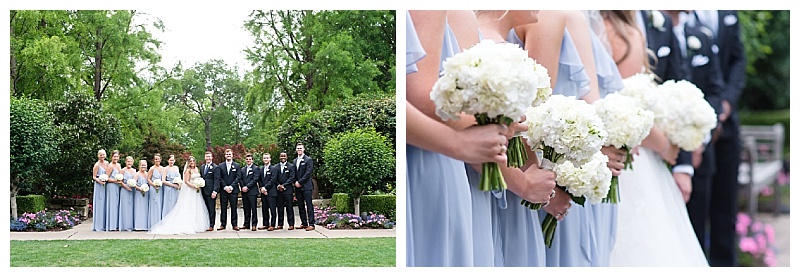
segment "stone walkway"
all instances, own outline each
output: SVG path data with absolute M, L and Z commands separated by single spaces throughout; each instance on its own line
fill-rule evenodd
M 189 235 L 155 235 L 144 232 L 117 231 L 107 232 L 92 232 L 92 219 L 90 218 L 72 229 L 58 232 L 10 232 L 10 240 L 78 240 L 101 239 L 210 239 L 233 238 L 355 238 L 378 237 L 396 237 L 396 227 L 392 229 L 370 229 L 348 230 L 330 230 L 319 225 L 315 226 L 315 230 L 311 231 L 299 230 L 287 230 L 288 224 L 284 224 L 284 229 L 272 231 L 261 230 L 255 231 L 247 230 L 233 231 L 229 223 L 227 230 L 213 231 Z M 300 225 L 299 215 L 295 206 L 295 227 Z M 239 207 L 238 214 L 240 225 L 244 217 L 243 210 Z M 263 220 L 259 209 L 259 227 Z M 219 210 L 217 210 L 217 220 L 219 220 Z M 219 227 L 218 221 L 215 227 Z

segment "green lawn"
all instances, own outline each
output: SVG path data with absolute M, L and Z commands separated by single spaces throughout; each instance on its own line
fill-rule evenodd
M 15 267 L 250 267 L 395 267 L 396 238 L 386 238 L 307 239 L 170 239 L 146 240 L 94 240 L 10 241 L 10 266 Z

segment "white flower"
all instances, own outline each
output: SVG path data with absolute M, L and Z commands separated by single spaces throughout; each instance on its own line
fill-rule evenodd
M 175 177 L 174 179 L 173 177 L 172 183 L 175 184 L 181 184 L 183 182 L 181 178 L 179 177 Z
M 117 174 L 113 177 L 115 177 L 115 180 L 120 181 L 122 181 L 124 179 L 124 175 L 122 174 Z
M 655 115 L 655 125 L 664 132 L 670 141 L 686 151 L 692 151 L 702 145 L 704 139 L 717 124 L 717 117 L 714 110 L 704 98 L 703 92 L 690 82 L 683 80 L 677 82 L 670 80 L 659 86 L 657 94 L 658 104 L 654 107 L 653 111 Z
M 607 195 L 609 190 L 612 174 L 610 170 L 607 166 L 608 158 L 602 152 L 598 151 L 592 155 L 590 160 L 583 164 L 577 165 L 568 160 L 563 161 L 556 166 L 554 170 L 557 176 L 556 181 L 560 186 L 564 186 L 569 193 L 576 197 L 584 197 L 592 204 L 600 203 Z
M 639 145 L 645 137 L 649 134 L 654 123 L 654 115 L 652 111 L 647 110 L 640 106 L 640 102 L 633 98 L 616 93 L 606 95 L 606 98 L 595 101 L 593 104 L 596 108 L 597 113 L 604 123 L 608 136 L 603 146 L 613 146 L 617 148 L 627 147 L 629 150 L 633 147 Z
M 205 180 L 201 178 L 195 178 L 192 182 L 192 184 L 199 188 L 201 188 L 205 186 Z
M 531 147 L 552 148 L 556 153 L 560 154 L 574 162 L 582 163 L 590 159 L 592 155 L 602 147 L 606 139 L 607 135 L 602 121 L 595 111 L 595 107 L 583 101 L 561 95 L 554 95 L 538 107 L 530 107 L 526 113 L 528 128 L 527 132 L 523 134 Z M 558 163 L 561 160 L 550 160 Z
M 661 12 L 657 10 L 656 10 L 651 11 L 652 26 L 658 30 L 663 32 L 665 29 L 664 27 L 665 19 Z
M 514 44 L 503 43 L 499 44 L 489 40 L 484 40 L 472 47 L 447 59 L 443 64 L 442 76 L 435 83 L 430 95 L 436 107 L 436 114 L 444 120 L 458 119 L 461 112 L 472 115 L 487 114 L 489 118 L 496 118 L 501 115 L 516 121 L 523 115 L 529 106 L 539 103 L 551 93 L 546 69 L 528 57 L 527 51 L 523 50 Z
M 689 36 L 686 41 L 688 47 L 692 50 L 697 50 L 701 48 L 701 41 L 695 36 Z
M 154 180 L 153 182 L 152 180 L 153 186 L 157 188 L 162 186 L 162 181 L 160 180 Z
M 133 188 L 137 187 L 137 182 L 135 180 L 131 179 L 130 178 L 127 182 L 127 186 Z
M 639 73 L 629 77 L 623 80 L 624 88 L 616 93 L 634 98 L 640 103 L 639 106 L 652 111 L 652 108 L 655 104 L 656 99 L 654 96 L 657 85 L 654 81 L 655 75 L 653 74 L 643 74 Z
M 99 180 L 104 182 L 108 180 L 109 178 L 110 177 L 106 174 L 100 174 L 98 177 Z
M 150 186 L 147 184 L 142 184 L 140 187 L 140 189 L 143 191 L 141 192 L 146 192 L 150 190 Z

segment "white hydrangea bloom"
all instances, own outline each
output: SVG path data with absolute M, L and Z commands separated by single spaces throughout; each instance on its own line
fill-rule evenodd
M 564 186 L 569 193 L 576 197 L 584 197 L 592 204 L 600 203 L 607 195 L 609 191 L 612 174 L 610 170 L 607 166 L 608 158 L 602 152 L 598 151 L 592 155 L 590 160 L 583 164 L 577 165 L 568 160 L 558 164 L 554 170 L 557 176 L 556 182 L 561 186 Z
M 702 91 L 690 82 L 684 80 L 676 81 L 671 80 L 664 83 L 658 87 L 657 98 L 658 104 L 653 109 L 655 117 L 654 124 L 665 133 L 669 140 L 684 150 L 689 151 L 696 149 L 702 145 L 704 139 L 717 124 L 717 117 L 714 110 L 704 98 Z
M 634 98 L 616 93 L 607 95 L 606 98 L 595 101 L 593 104 L 596 107 L 597 113 L 604 123 L 608 136 L 603 146 L 613 146 L 617 148 L 627 147 L 629 149 L 640 144 L 645 137 L 649 134 L 654 122 L 654 113 L 641 107 L 641 103 Z
M 645 74 L 639 73 L 624 79 L 623 80 L 624 88 L 616 93 L 636 99 L 640 104 L 639 106 L 651 111 L 657 100 L 655 96 L 657 85 L 654 81 L 655 75 L 653 74 Z
M 526 113 L 528 130 L 523 136 L 527 139 L 528 145 L 550 147 L 557 153 L 574 162 L 583 163 L 591 158 L 591 156 L 603 146 L 607 136 L 603 122 L 595 111 L 595 107 L 584 101 L 561 95 L 554 95 L 537 107 L 530 107 Z

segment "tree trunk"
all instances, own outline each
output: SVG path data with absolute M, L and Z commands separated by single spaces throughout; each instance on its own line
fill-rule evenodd
M 12 219 L 16 220 L 18 217 L 18 213 L 16 199 L 16 195 L 18 191 L 18 187 L 14 184 L 11 184 L 10 199 L 11 213 Z
M 95 44 L 95 58 L 93 88 L 94 93 L 97 101 L 101 101 L 102 96 L 101 87 L 102 65 L 102 50 L 103 46 L 102 42 L 98 41 Z M 99 40 L 100 36 L 100 29 L 96 29 L 96 36 Z
M 203 120 L 204 124 L 204 129 L 206 144 L 206 151 L 210 151 L 211 147 L 211 134 L 210 119 L 205 119 Z
M 356 197 L 354 200 L 354 214 L 360 217 L 360 197 Z
M 12 95 L 17 95 L 16 91 L 17 71 L 16 62 L 14 54 L 14 49 L 12 49 L 10 55 L 10 71 L 11 89 Z M 13 25 L 10 25 L 10 37 L 13 38 L 14 36 L 14 30 Z M 14 14 L 16 13 L 12 11 L 12 19 Z

